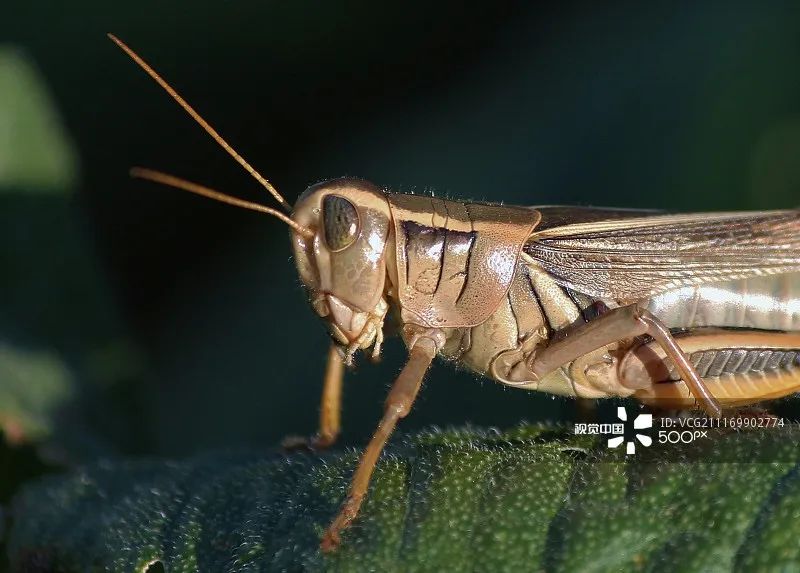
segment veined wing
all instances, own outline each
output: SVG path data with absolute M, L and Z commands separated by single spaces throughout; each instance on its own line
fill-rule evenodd
M 577 223 L 566 223 L 565 208 L 540 208 L 543 217 L 541 225 L 536 228 L 523 249 L 523 259 L 547 272 L 561 285 L 593 297 L 630 303 L 673 288 L 764 275 L 800 271 L 800 210 L 643 215 L 632 211 L 608 211 L 610 217 L 602 219 L 603 210 L 575 208 Z M 557 218 L 560 224 L 547 223 Z

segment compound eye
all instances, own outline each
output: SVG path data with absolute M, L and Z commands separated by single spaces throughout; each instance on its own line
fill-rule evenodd
M 326 195 L 323 199 L 323 216 L 324 238 L 327 245 L 332 251 L 341 251 L 353 243 L 358 234 L 359 226 L 359 217 L 355 206 L 345 198 L 335 195 Z

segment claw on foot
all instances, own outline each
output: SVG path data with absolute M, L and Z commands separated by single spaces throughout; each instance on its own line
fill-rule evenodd
M 332 532 L 328 530 L 323 536 L 320 543 L 320 549 L 325 553 L 330 553 L 336 550 L 339 546 L 341 542 L 340 537 L 337 532 Z
M 357 515 L 364 496 L 348 496 L 339 513 L 326 530 L 321 539 L 320 547 L 323 552 L 331 552 L 336 550 L 341 542 L 341 531 L 347 528 Z

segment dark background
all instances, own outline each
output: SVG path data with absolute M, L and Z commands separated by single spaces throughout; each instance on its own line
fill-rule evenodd
M 160 71 L 291 202 L 311 183 L 343 175 L 361 176 L 391 189 L 521 204 L 580 204 L 690 211 L 785 208 L 800 204 L 800 4 L 789 2 L 636 2 L 488 3 L 478 10 L 453 2 L 428 3 L 195 1 L 182 3 L 138 2 L 13 2 L 2 9 L 0 41 L 23 51 L 37 67 L 77 155 L 80 171 L 67 196 L 29 196 L 21 186 L 3 195 L 6 284 L 2 332 L 5 341 L 22 348 L 49 349 L 63 357 L 77 381 L 76 397 L 56 413 L 52 436 L 71 460 L 121 454 L 184 455 L 211 448 L 245 445 L 275 446 L 284 435 L 314 432 L 327 336 L 304 298 L 291 258 L 285 225 L 273 220 L 127 177 L 133 164 L 161 169 L 247 199 L 273 204 L 270 197 L 104 36 L 113 31 Z M 507 389 L 439 363 L 402 429 L 469 423 L 507 427 L 522 421 L 565 420 L 576 415 L 573 401 Z M 345 384 L 344 445 L 363 444 L 377 420 L 386 388 L 402 364 L 402 344 L 390 340 L 383 364 L 374 367 L 363 360 Z

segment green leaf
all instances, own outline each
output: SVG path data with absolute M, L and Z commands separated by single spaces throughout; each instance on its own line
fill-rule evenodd
M 559 428 L 524 426 L 503 434 L 471 429 L 423 434 L 396 441 L 379 463 L 364 509 L 337 552 L 326 556 L 317 550 L 320 534 L 336 512 L 357 459 L 356 452 L 321 456 L 245 452 L 205 455 L 177 463 L 150 460 L 94 465 L 65 476 L 52 476 L 26 488 L 15 501 L 9 559 L 18 571 L 146 571 L 157 562 L 167 571 L 353 570 L 408 571 L 475 570 L 508 571 L 733 570 L 796 568 L 800 560 L 799 534 L 800 484 L 796 427 L 785 431 L 715 432 L 698 447 L 669 448 L 657 444 L 632 456 Z
M 72 187 L 77 174 L 77 159 L 43 81 L 33 64 L 21 50 L 7 47 L 0 49 L 0 93 L 2 97 L 0 108 L 0 190 L 22 187 L 39 191 L 62 192 Z
M 77 182 L 77 153 L 56 108 L 56 104 L 34 62 L 21 47 L 0 46 L 0 245 L 0 267 L 4 271 L 0 286 L 0 439 L 15 447 L 21 443 L 44 445 L 36 450 L 50 462 L 86 461 L 126 446 L 136 438 L 130 431 L 142 414 L 130 412 L 132 382 L 141 372 L 141 359 L 128 338 L 95 253 L 83 211 L 71 195 Z M 0 485 L 13 482 L 14 467 L 3 468 Z
M 71 399 L 74 386 L 72 377 L 64 364 L 53 353 L 39 352 L 25 352 L 0 344 L 0 428 L 10 442 L 37 441 L 50 435 L 58 409 Z

